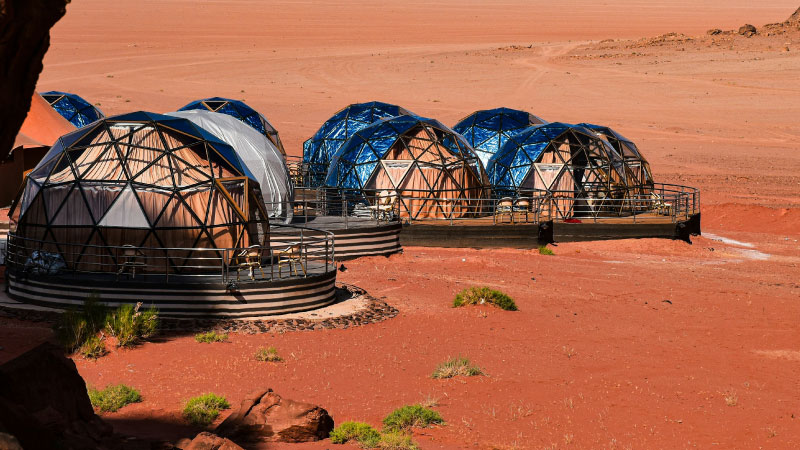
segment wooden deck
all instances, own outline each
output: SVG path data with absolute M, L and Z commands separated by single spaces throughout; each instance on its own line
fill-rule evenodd
M 650 215 L 637 215 L 635 223 L 633 217 L 611 218 L 592 220 L 581 219 L 581 223 L 567 223 L 556 221 L 528 222 L 515 220 L 512 224 L 506 216 L 504 221 L 495 222 L 493 217 L 465 219 L 450 221 L 433 219 L 416 221 L 404 225 L 399 239 L 402 246 L 464 247 L 489 248 L 493 247 L 534 248 L 544 243 L 637 238 L 661 238 L 689 240 L 691 234 L 700 234 L 700 213 L 685 220 L 673 222 L 670 216 Z

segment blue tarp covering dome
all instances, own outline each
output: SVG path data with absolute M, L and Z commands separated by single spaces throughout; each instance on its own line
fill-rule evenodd
M 374 101 L 373 102 L 352 104 L 339 111 L 326 121 L 312 137 L 303 143 L 303 161 L 308 167 L 309 179 L 307 184 L 312 187 L 317 187 L 324 183 L 332 157 L 352 134 L 364 128 L 381 119 L 413 113 L 397 105 Z
M 94 106 L 79 96 L 75 94 L 57 91 L 50 91 L 40 94 L 59 114 L 79 129 L 99 119 L 105 117 L 101 110 Z
M 78 253 L 63 254 L 63 259 L 88 270 L 116 271 L 115 254 L 99 255 L 100 250 L 86 246 L 109 248 L 121 246 L 147 247 L 152 249 L 181 248 L 225 249 L 246 247 L 255 243 L 262 245 L 267 242 L 268 218 L 262 203 L 257 179 L 232 147 L 187 119 L 144 112 L 136 112 L 103 119 L 59 138 L 46 155 L 26 178 L 21 195 L 12 206 L 12 219 L 17 225 L 17 236 L 57 253 L 67 249 Z M 190 253 L 179 253 L 184 256 L 164 261 L 164 270 L 181 272 Z M 154 252 L 146 258 L 165 256 Z
M 614 148 L 604 139 L 585 127 L 557 122 L 530 127 L 512 136 L 490 160 L 487 170 L 495 195 L 500 196 L 532 195 L 536 193 L 554 196 L 581 197 L 596 195 L 609 196 L 612 191 L 626 193 L 628 181 L 625 176 L 623 160 Z M 562 208 L 571 208 L 571 204 L 563 204 Z
M 286 153 L 277 131 L 265 117 L 242 101 L 219 97 L 213 97 L 194 101 L 179 109 L 179 111 L 202 109 L 229 115 L 249 125 L 268 138 L 279 150 L 284 156 Z
M 505 143 L 509 137 L 518 132 L 533 125 L 544 124 L 548 122 L 539 117 L 524 111 L 502 107 L 493 109 L 476 111 L 461 120 L 452 129 L 463 135 L 475 150 L 484 165 L 487 166 L 489 160 Z
M 354 190 L 368 194 L 388 191 L 399 197 L 401 216 L 410 218 L 462 216 L 470 214 L 469 201 L 486 197 L 488 179 L 485 171 L 477 156 L 462 136 L 435 120 L 412 115 L 402 115 L 381 120 L 351 135 L 334 156 L 327 175 L 326 185 L 344 190 Z

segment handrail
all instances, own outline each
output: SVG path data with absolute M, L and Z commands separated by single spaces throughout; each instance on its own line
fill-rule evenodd
M 439 196 L 429 197 L 428 191 L 405 189 L 400 192 L 391 210 L 378 214 L 377 206 L 383 197 L 378 194 L 356 190 L 328 188 L 298 188 L 294 210 L 307 218 L 313 215 L 341 216 L 347 225 L 348 218 L 365 214 L 378 222 L 403 220 L 410 223 L 420 220 L 446 220 L 453 224 L 460 220 L 493 217 L 493 223 L 498 223 L 498 215 L 509 215 L 512 223 L 518 213 L 524 213 L 524 222 L 579 220 L 628 219 L 634 223 L 660 221 L 668 218 L 673 222 L 687 219 L 700 211 L 700 190 L 694 187 L 665 183 L 655 183 L 626 190 L 622 189 L 592 192 L 583 196 L 576 196 L 574 191 L 563 191 L 520 190 L 508 193 L 508 198 L 496 191 L 492 197 L 482 190 L 480 197 L 461 197 L 456 190 L 438 192 Z M 501 204 L 510 200 L 512 205 Z
M 154 279 L 161 282 L 199 278 L 229 283 L 235 276 L 239 282 L 259 281 L 251 272 L 242 281 L 240 272 L 245 268 L 255 268 L 264 275 L 259 279 L 267 279 L 266 270 L 270 274 L 268 279 L 273 279 L 277 268 L 278 278 L 282 278 L 284 261 L 281 257 L 279 250 L 289 247 L 299 248 L 298 255 L 292 254 L 292 264 L 297 263 L 302 267 L 302 277 L 317 273 L 327 273 L 336 269 L 333 233 L 319 229 L 278 224 L 271 227 L 270 232 L 273 236 L 268 247 L 193 248 L 183 247 L 140 247 L 129 245 L 104 245 L 67 243 L 35 239 L 9 234 L 7 239 L 6 266 L 10 272 L 24 274 L 34 273 L 38 275 L 72 274 L 115 275 L 118 280 L 122 274 L 134 278 L 138 276 L 147 281 Z M 295 266 L 297 277 L 301 275 Z M 292 231 L 281 231 L 282 227 Z

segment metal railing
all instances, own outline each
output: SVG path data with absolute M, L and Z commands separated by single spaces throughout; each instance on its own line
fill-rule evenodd
M 127 245 L 88 245 L 32 239 L 10 234 L 7 239 L 6 266 L 9 271 L 20 276 L 56 275 L 70 277 L 93 276 L 109 278 L 114 280 L 129 279 L 163 283 L 195 281 L 228 283 L 234 280 L 241 282 L 253 282 L 285 278 L 284 274 L 304 277 L 336 270 L 333 233 L 322 230 L 288 225 L 274 225 L 270 231 L 269 246 L 260 246 L 225 248 L 158 248 Z
M 491 196 L 483 192 L 481 198 L 470 198 L 451 196 L 449 192 L 440 192 L 438 196 L 427 196 L 428 192 L 415 192 L 411 195 L 394 195 L 390 205 L 385 204 L 386 197 L 380 193 L 327 188 L 297 188 L 294 211 L 298 217 L 329 216 L 342 217 L 347 227 L 348 217 L 368 217 L 377 222 L 401 220 L 410 223 L 426 220 L 446 221 L 452 224 L 474 219 L 491 219 L 493 224 L 504 223 L 555 221 L 569 222 L 628 221 L 632 223 L 675 222 L 688 219 L 700 210 L 700 192 L 696 188 L 672 184 L 657 183 L 627 191 L 615 190 L 593 192 L 583 196 L 576 196 L 574 191 L 549 191 L 523 190 Z

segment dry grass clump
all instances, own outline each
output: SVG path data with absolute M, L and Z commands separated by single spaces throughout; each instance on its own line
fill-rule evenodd
M 440 424 L 444 423 L 443 419 L 439 413 L 430 409 L 425 408 L 420 405 L 407 405 L 395 410 L 383 419 L 384 431 L 389 432 L 406 432 L 415 427 L 425 428 L 435 424 Z
M 538 247 L 538 251 L 540 255 L 548 255 L 546 256 L 554 255 L 554 252 L 549 248 L 545 245 Z
M 419 450 L 419 447 L 414 442 L 411 437 L 403 433 L 389 432 L 382 435 L 377 447 L 383 450 Z
M 56 336 L 68 352 L 79 351 L 85 358 L 99 358 L 107 353 L 104 341 L 105 336 L 104 332 L 116 338 L 118 346 L 131 346 L 155 334 L 159 324 L 158 310 L 154 307 L 140 312 L 141 302 L 135 305 L 125 304 L 109 312 L 108 308 L 101 303 L 98 295 L 92 294 L 85 300 L 81 310 L 71 309 L 64 312 L 55 328 Z
M 158 310 L 152 306 L 146 310 L 140 311 L 142 304 L 141 301 L 134 306 L 129 304 L 123 304 L 107 316 L 105 328 L 108 333 L 116 338 L 118 347 L 129 347 L 155 334 L 158 327 Z
M 271 346 L 266 348 L 260 346 L 255 355 L 255 359 L 258 361 L 267 362 L 280 362 L 284 360 L 279 356 L 276 348 Z
M 332 444 L 342 444 L 353 441 L 363 448 L 373 448 L 377 447 L 381 440 L 381 434 L 371 426 L 363 422 L 349 421 L 343 423 L 334 429 L 330 434 Z
M 115 412 L 127 405 L 133 403 L 137 403 L 142 401 L 141 395 L 137 390 L 123 384 L 117 385 L 107 385 L 104 389 L 100 390 L 89 388 L 88 393 L 92 406 L 104 412 Z
M 107 308 L 103 304 L 99 302 L 99 295 L 93 294 L 87 297 L 84 302 L 81 310 L 71 308 L 65 311 L 60 318 L 55 328 L 55 332 L 58 339 L 63 345 L 67 352 L 73 352 L 80 348 L 90 337 L 95 336 L 104 328 L 106 322 Z
M 388 415 L 383 421 L 383 430 L 379 432 L 367 423 L 350 421 L 343 423 L 332 431 L 330 436 L 333 444 L 343 444 L 349 442 L 357 443 L 361 448 L 369 449 L 376 448 L 387 450 L 420 450 L 409 434 L 412 427 L 428 427 L 434 424 L 444 424 L 443 419 L 438 413 L 420 405 L 408 405 L 397 409 Z
M 211 331 L 204 333 L 199 333 L 194 336 L 196 341 L 200 343 L 206 343 L 223 342 L 227 341 L 228 337 L 228 333 L 218 333 L 215 331 Z
M 453 302 L 453 307 L 458 307 L 466 305 L 476 305 L 491 304 L 507 311 L 515 311 L 518 309 L 513 299 L 503 292 L 484 286 L 485 287 L 472 287 L 464 290 L 457 294 Z
M 219 415 L 220 411 L 230 408 L 230 405 L 224 397 L 211 393 L 207 393 L 190 399 L 186 404 L 182 412 L 183 416 L 192 424 L 205 426 L 213 422 Z
M 90 335 L 79 348 L 79 353 L 88 359 L 96 359 L 104 356 L 107 352 L 104 340 L 100 336 L 94 335 Z
M 482 371 L 478 366 L 473 366 L 467 358 L 463 357 L 455 357 L 439 364 L 436 368 L 432 375 L 433 378 L 442 379 L 452 378 L 458 376 L 474 376 L 483 375 Z

